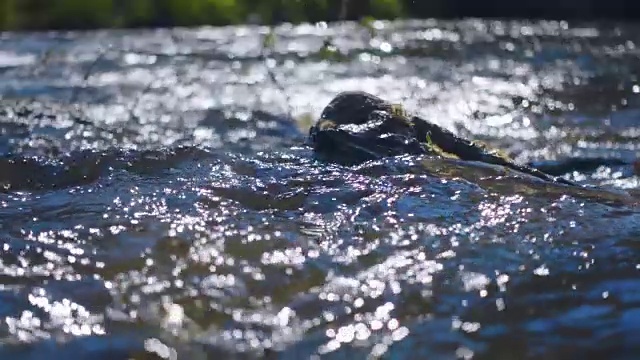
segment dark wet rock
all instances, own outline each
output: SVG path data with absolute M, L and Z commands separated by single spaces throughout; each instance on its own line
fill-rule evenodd
M 363 92 L 344 92 L 337 95 L 324 109 L 318 122 L 310 130 L 310 140 L 317 155 L 325 160 L 342 164 L 355 164 L 380 158 L 404 155 L 430 154 L 468 161 L 474 161 L 501 166 L 548 181 L 572 185 L 578 185 L 565 179 L 546 174 L 537 169 L 516 163 L 498 151 L 460 137 L 445 129 L 419 117 L 407 114 L 400 105 L 390 103 L 373 95 Z

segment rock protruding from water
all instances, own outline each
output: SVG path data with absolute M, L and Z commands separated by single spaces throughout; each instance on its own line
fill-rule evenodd
M 310 141 L 317 155 L 324 160 L 347 165 L 359 164 L 366 161 L 402 155 L 413 155 L 428 154 L 503 166 L 507 168 L 545 180 L 564 184 L 577 185 L 562 178 L 556 178 L 533 168 L 518 164 L 498 151 L 459 137 L 447 130 L 418 117 L 407 114 L 401 105 L 397 105 L 365 92 L 343 92 L 336 96 L 323 111 L 319 120 L 310 130 Z

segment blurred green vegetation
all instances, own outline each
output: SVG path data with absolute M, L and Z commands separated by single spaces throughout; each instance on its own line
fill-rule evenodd
M 225 25 L 252 22 L 271 24 L 283 22 L 308 22 L 358 19 L 367 16 L 378 18 L 395 18 L 404 16 L 405 3 L 412 2 L 407 0 L 221 0 L 0 0 L 0 29 L 5 30 L 77 29 L 124 27 L 152 27 L 214 25 Z

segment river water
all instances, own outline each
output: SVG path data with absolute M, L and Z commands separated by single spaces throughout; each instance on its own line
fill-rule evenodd
M 367 27 L 358 24 L 281 26 L 265 41 L 269 28 L 242 27 L 0 35 L 0 188 L 0 359 L 345 359 L 385 358 L 390 359 L 632 359 L 640 349 L 640 212 L 637 203 L 640 180 L 632 164 L 640 151 L 640 26 L 617 24 L 464 20 L 376 22 Z M 335 94 L 343 90 L 363 90 L 404 105 L 406 109 L 460 134 L 503 149 L 519 161 L 553 165 L 568 159 L 606 159 L 589 166 L 556 169 L 557 175 L 606 190 L 577 190 L 506 175 L 496 168 L 417 156 L 393 158 L 347 167 L 318 162 L 304 142 L 309 126 Z

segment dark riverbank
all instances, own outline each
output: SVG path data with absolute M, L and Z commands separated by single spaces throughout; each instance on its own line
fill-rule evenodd
M 480 2 L 468 0 L 430 0 L 426 1 L 404 0 L 313 0 L 300 1 L 266 0 L 257 2 L 252 0 L 96 0 L 92 1 L 68 0 L 0 0 L 0 30 L 24 30 L 158 27 L 238 24 L 250 22 L 269 24 L 285 22 L 308 22 L 344 20 L 354 20 L 366 17 L 382 19 L 411 18 L 454 18 L 471 17 L 547 19 L 615 19 L 634 20 L 640 18 L 640 14 L 630 0 L 543 0 L 532 2 L 505 0 L 488 0 Z

